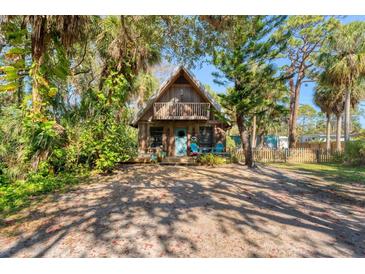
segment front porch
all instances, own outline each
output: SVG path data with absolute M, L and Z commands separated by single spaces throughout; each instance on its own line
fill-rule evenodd
M 152 122 L 140 123 L 139 128 L 139 155 L 144 157 L 154 155 L 154 154 L 163 155 L 162 157 L 178 157 L 193 156 L 200 153 L 221 152 L 221 153 L 225 152 L 225 132 L 222 128 L 222 124 L 200 121 L 150 121 Z M 217 146 L 219 146 L 219 151 L 217 151 Z

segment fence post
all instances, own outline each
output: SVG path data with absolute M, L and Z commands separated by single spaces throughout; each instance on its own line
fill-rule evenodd
M 317 149 L 316 152 L 316 157 L 317 163 L 320 163 L 320 149 Z
M 284 161 L 286 164 L 287 160 L 287 150 L 285 147 L 284 152 Z
M 272 151 L 273 155 L 273 161 L 275 164 L 276 160 L 276 150 L 274 150 Z

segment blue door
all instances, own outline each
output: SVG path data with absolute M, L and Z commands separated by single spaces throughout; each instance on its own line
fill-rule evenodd
M 175 134 L 175 155 L 178 156 L 186 156 L 187 154 L 187 132 L 186 128 L 176 128 L 174 132 Z

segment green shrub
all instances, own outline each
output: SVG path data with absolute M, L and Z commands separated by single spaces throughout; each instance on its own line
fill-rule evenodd
M 344 161 L 344 155 L 340 150 L 339 152 L 337 151 L 333 153 L 332 161 L 335 163 L 343 163 Z
M 29 164 L 26 160 L 26 150 L 25 137 L 24 139 L 25 132 L 22 121 L 23 119 L 23 115 L 22 111 L 13 106 L 9 106 L 7 107 L 1 108 L 0 117 L 0 176 L 4 177 L 0 181 L 10 180 L 14 180 L 24 176 L 29 171 Z
M 236 145 L 233 139 L 234 138 L 231 138 L 228 134 L 226 137 L 226 149 L 229 151 L 231 151 L 235 149 L 236 147 Z
M 197 158 L 198 163 L 202 164 L 203 165 L 214 166 L 224 164 L 226 163 L 226 159 L 220 156 L 210 153 L 206 154 L 199 155 L 198 160 Z
M 108 128 L 108 134 L 106 134 L 99 147 L 99 158 L 95 161 L 96 168 L 102 171 L 111 171 L 118 163 L 125 162 L 130 160 L 137 155 L 137 145 L 136 140 L 138 139 L 134 135 L 131 128 L 129 126 L 113 124 Z
M 97 171 L 106 172 L 110 171 L 118 164 L 122 162 L 126 162 L 134 158 L 137 154 L 137 131 L 122 121 L 117 121 L 111 116 L 106 119 L 101 119 L 95 118 L 87 123 L 83 123 L 68 129 L 69 144 L 65 149 L 66 153 L 64 166 L 66 171 L 78 171 L 96 169 Z
M 361 165 L 365 165 L 365 140 L 361 139 L 363 140 L 359 140 L 346 142 L 345 147 L 344 156 L 344 160 L 346 164 L 357 166 Z
M 8 213 L 13 212 L 29 204 L 32 197 L 38 196 L 42 194 L 53 192 L 57 190 L 61 190 L 65 188 L 78 183 L 79 179 L 72 175 L 68 174 L 60 174 L 59 176 L 55 176 L 51 175 L 45 176 L 39 173 L 30 174 L 28 180 L 18 180 L 14 182 L 4 185 L 0 184 L 0 213 Z
M 238 157 L 234 154 L 232 153 L 230 157 L 230 162 L 233 163 L 239 163 L 239 161 Z

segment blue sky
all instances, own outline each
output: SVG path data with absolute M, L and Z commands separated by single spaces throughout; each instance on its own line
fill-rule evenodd
M 215 83 L 214 84 L 212 73 L 217 70 L 213 65 L 209 64 L 204 64 L 201 68 L 197 68 L 192 71 L 198 79 L 204 84 L 209 84 L 213 90 L 219 93 L 223 93 L 227 90 L 225 86 L 221 86 Z M 306 83 L 302 85 L 300 97 L 300 104 L 309 104 L 313 106 L 318 110 L 319 110 L 313 103 L 314 83 Z M 339 20 L 344 23 L 348 23 L 354 21 L 365 21 L 365 16 L 347 16 Z M 365 128 L 365 119 L 361 117 L 361 123 L 363 128 Z M 360 105 L 362 109 L 365 109 L 365 102 L 362 102 Z

